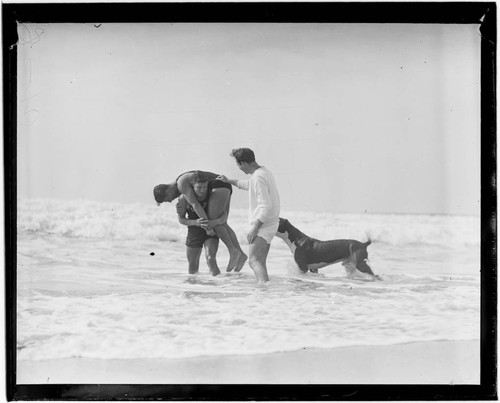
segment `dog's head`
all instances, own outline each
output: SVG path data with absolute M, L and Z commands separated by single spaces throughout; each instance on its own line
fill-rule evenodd
M 280 217 L 279 220 L 279 226 L 277 232 L 277 233 L 282 234 L 284 234 L 289 226 L 289 221 L 286 219 Z
M 280 217 L 279 220 L 279 224 L 278 229 L 276 233 L 276 236 L 282 239 L 286 240 L 289 236 L 288 231 L 290 224 L 288 220 Z

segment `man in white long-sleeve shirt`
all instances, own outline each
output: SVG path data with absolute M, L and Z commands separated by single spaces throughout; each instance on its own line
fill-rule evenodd
M 254 152 L 247 148 L 241 148 L 232 150 L 231 156 L 235 158 L 237 164 L 240 170 L 247 174 L 251 175 L 250 180 L 241 180 L 229 179 L 225 176 L 219 176 L 218 179 L 231 184 L 241 189 L 249 191 L 249 217 L 250 229 L 247 237 L 249 244 L 249 263 L 259 282 L 265 282 L 269 280 L 266 263 L 267 257 L 272 239 L 276 233 L 279 224 L 280 202 L 278 191 L 273 175 L 270 171 L 256 162 Z

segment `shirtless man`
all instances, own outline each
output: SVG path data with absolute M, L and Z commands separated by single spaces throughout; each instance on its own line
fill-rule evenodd
M 191 205 L 187 202 L 185 197 L 181 195 L 177 204 L 177 210 L 179 222 L 184 225 L 188 226 L 186 242 L 186 253 L 188 261 L 188 270 L 189 274 L 196 274 L 199 270 L 199 262 L 203 246 L 204 247 L 206 260 L 211 274 L 215 276 L 221 273 L 217 264 L 216 257 L 219 241 L 218 237 L 210 235 L 203 228 L 205 224 L 206 220 L 200 219 Z M 208 207 L 209 197 L 212 189 L 208 180 L 199 176 L 194 180 L 193 189 L 197 198 L 205 211 Z M 227 210 L 225 210 L 220 218 L 212 221 L 213 224 L 219 225 L 227 220 Z M 211 185 L 216 184 L 217 186 L 217 181 L 211 181 Z
M 183 195 L 201 221 L 203 227 L 210 236 L 215 234 L 221 239 L 228 249 L 230 257 L 226 271 L 230 272 L 234 270 L 238 272 L 242 269 L 247 259 L 247 255 L 243 251 L 240 246 L 236 235 L 225 220 L 222 224 L 217 221 L 227 209 L 227 214 L 229 216 L 230 200 L 232 189 L 224 186 L 219 180 L 216 185 L 211 187 L 211 191 L 209 195 L 208 212 L 204 210 L 194 191 L 193 186 L 195 180 L 199 175 L 205 178 L 209 181 L 214 181 L 219 175 L 214 173 L 202 171 L 190 171 L 181 175 L 174 181 L 169 184 L 160 184 L 155 187 L 153 193 L 156 201 L 158 205 L 164 202 L 171 202 L 180 196 Z

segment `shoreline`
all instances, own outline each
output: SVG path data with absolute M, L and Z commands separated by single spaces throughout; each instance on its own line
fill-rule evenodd
M 327 349 L 305 349 L 298 351 L 253 355 L 208 356 L 189 358 L 101 359 L 73 358 L 46 360 L 17 360 L 17 384 L 446 384 L 459 384 L 478 385 L 480 381 L 480 340 L 464 341 L 435 341 L 376 346 L 356 346 Z

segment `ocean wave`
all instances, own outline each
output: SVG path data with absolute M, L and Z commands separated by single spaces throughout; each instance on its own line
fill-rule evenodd
M 27 199 L 18 202 L 17 230 L 20 232 L 53 235 L 57 235 L 72 238 L 128 240 L 139 239 L 177 242 L 185 236 L 185 231 L 177 221 L 175 212 L 168 212 L 155 206 L 135 204 L 101 203 L 89 201 L 74 200 L 68 201 L 45 199 Z
M 158 206 L 138 203 L 132 204 L 108 203 L 83 200 L 24 199 L 18 201 L 17 222 L 17 230 L 22 233 L 35 233 L 41 235 L 56 235 L 73 238 L 128 240 L 151 240 L 165 242 L 181 242 L 185 237 L 185 227 L 178 223 L 174 204 Z M 393 245 L 421 244 L 456 247 L 475 246 L 480 245 L 480 217 L 424 215 L 339 214 L 306 212 L 282 212 L 282 216 L 287 218 L 300 230 L 313 238 L 326 240 L 330 239 L 351 238 L 364 240 L 368 239 Z M 230 216 L 230 224 L 242 241 L 247 230 L 247 210 L 232 209 Z

